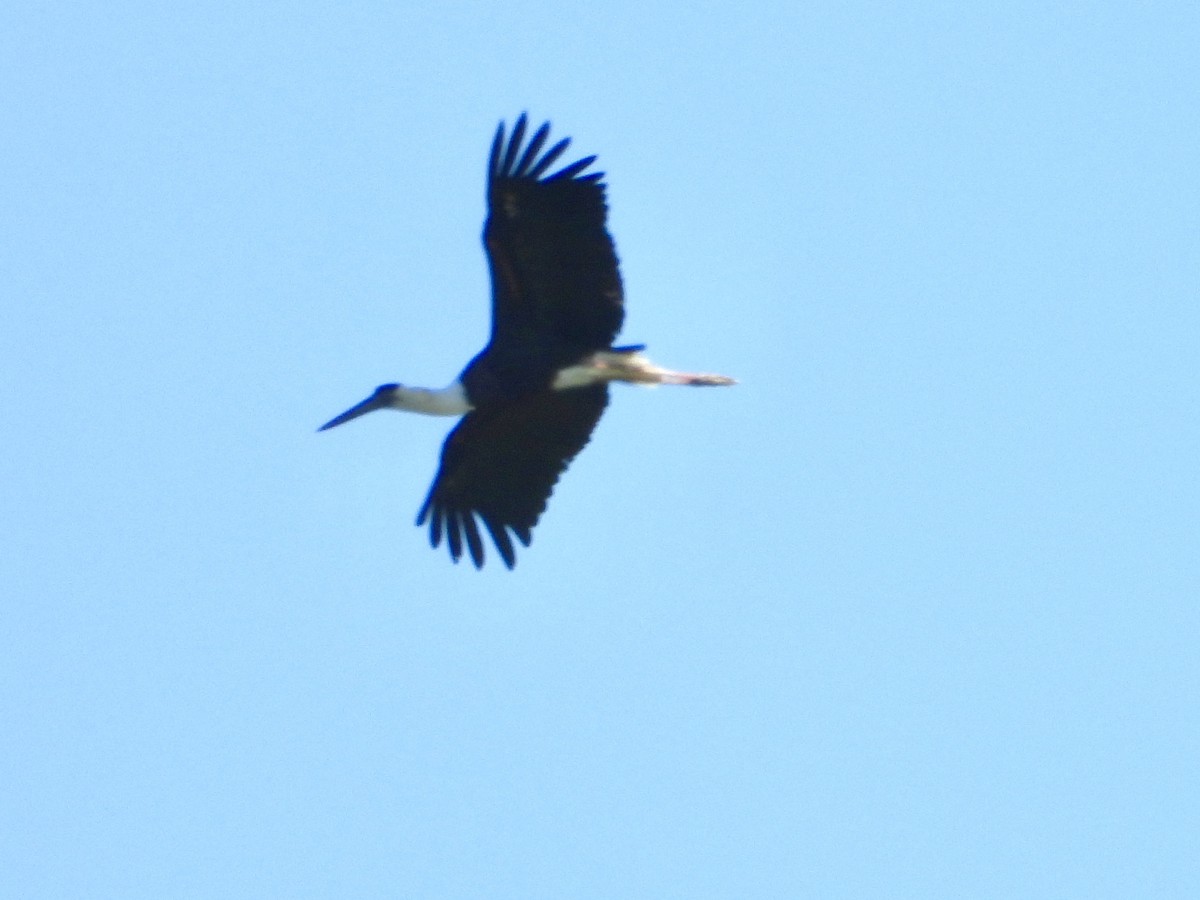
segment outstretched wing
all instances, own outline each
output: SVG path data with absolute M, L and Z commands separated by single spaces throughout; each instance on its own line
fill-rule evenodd
M 478 569 L 484 564 L 484 547 L 476 517 L 482 521 L 508 569 L 515 565 L 514 535 L 525 547 L 560 475 L 588 441 L 608 402 L 607 388 L 601 385 L 580 389 L 527 395 L 514 403 L 491 406 L 468 413 L 450 433 L 443 446 L 439 471 L 416 521 L 419 526 L 429 519 L 431 545 L 438 548 L 444 533 L 454 562 L 460 559 L 465 541 L 471 560 Z
M 582 174 L 596 159 L 592 155 L 545 175 L 571 143 L 564 138 L 542 154 L 549 132 L 549 122 L 542 125 L 523 148 L 527 122 L 522 113 L 506 143 L 503 122 L 498 128 L 490 152 L 487 187 L 489 213 L 483 236 L 493 283 L 492 337 L 488 350 L 501 358 L 537 347 L 547 357 L 536 362 L 553 370 L 574 363 L 588 353 L 609 347 L 620 329 L 623 317 L 623 293 L 613 242 L 605 227 L 606 209 L 603 173 Z

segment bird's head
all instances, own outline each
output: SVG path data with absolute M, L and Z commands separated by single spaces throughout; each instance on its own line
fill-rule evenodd
M 403 389 L 402 385 L 393 383 L 379 386 L 368 398 L 332 419 L 320 427 L 317 431 L 323 431 L 345 423 L 360 416 L 379 409 L 396 407 L 397 398 Z

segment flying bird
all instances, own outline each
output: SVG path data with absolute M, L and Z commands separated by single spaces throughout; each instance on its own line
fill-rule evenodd
M 656 366 L 643 355 L 643 345 L 612 346 L 624 317 L 622 284 L 612 238 L 606 229 L 605 185 L 600 172 L 585 173 L 597 157 L 588 156 L 547 174 L 571 143 L 566 137 L 543 152 L 551 129 L 547 121 L 525 142 L 527 119 L 522 113 L 507 138 L 501 121 L 489 151 L 486 187 L 488 211 L 483 237 L 492 283 L 491 340 L 450 385 L 438 390 L 385 383 L 365 400 L 321 426 L 321 432 L 376 410 L 389 408 L 440 416 L 462 416 L 443 444 L 439 470 L 417 518 L 418 527 L 428 522 L 432 547 L 437 548 L 445 536 L 452 559 L 458 563 L 465 546 L 477 569 L 485 560 L 480 521 L 509 570 L 515 565 L 514 537 L 526 547 L 560 475 L 588 441 L 607 404 L 609 382 L 710 386 L 736 383 L 726 376 L 672 371 Z

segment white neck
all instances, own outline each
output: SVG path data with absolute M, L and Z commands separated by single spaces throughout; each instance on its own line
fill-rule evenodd
M 402 387 L 398 388 L 393 395 L 389 406 L 397 409 L 437 416 L 460 416 L 470 411 L 472 407 L 467 400 L 464 388 L 458 380 L 441 389 Z

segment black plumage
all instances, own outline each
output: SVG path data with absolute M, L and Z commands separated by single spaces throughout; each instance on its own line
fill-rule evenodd
M 571 390 L 532 393 L 504 402 L 491 404 L 468 413 L 450 433 L 443 446 L 439 471 L 417 519 L 418 526 L 429 520 L 431 542 L 436 548 L 445 534 L 452 558 L 459 560 L 464 538 L 474 565 L 481 566 L 485 557 L 475 517 L 482 521 L 507 567 L 515 565 L 515 550 L 509 533 L 526 546 L 561 473 L 586 444 L 608 401 L 608 387 L 600 385 Z
M 475 566 L 482 566 L 485 552 L 475 516 L 482 521 L 508 568 L 515 564 L 515 552 L 509 532 L 526 546 L 560 474 L 586 444 L 608 401 L 606 385 L 563 391 L 550 390 L 556 373 L 598 350 L 609 349 L 623 321 L 623 295 L 615 248 L 605 226 L 606 208 L 602 173 L 583 174 L 596 157 L 586 157 L 545 176 L 570 143 L 566 138 L 538 156 L 549 134 L 549 124 L 541 125 L 522 152 L 527 117 L 520 116 L 506 144 L 503 124 L 498 128 L 490 152 L 487 183 L 488 215 L 483 235 L 493 286 L 492 332 L 488 346 L 469 363 L 460 378 L 473 409 L 456 426 L 443 444 L 440 468 L 416 523 L 429 521 L 431 542 L 436 548 L 444 535 L 456 562 L 465 546 Z

